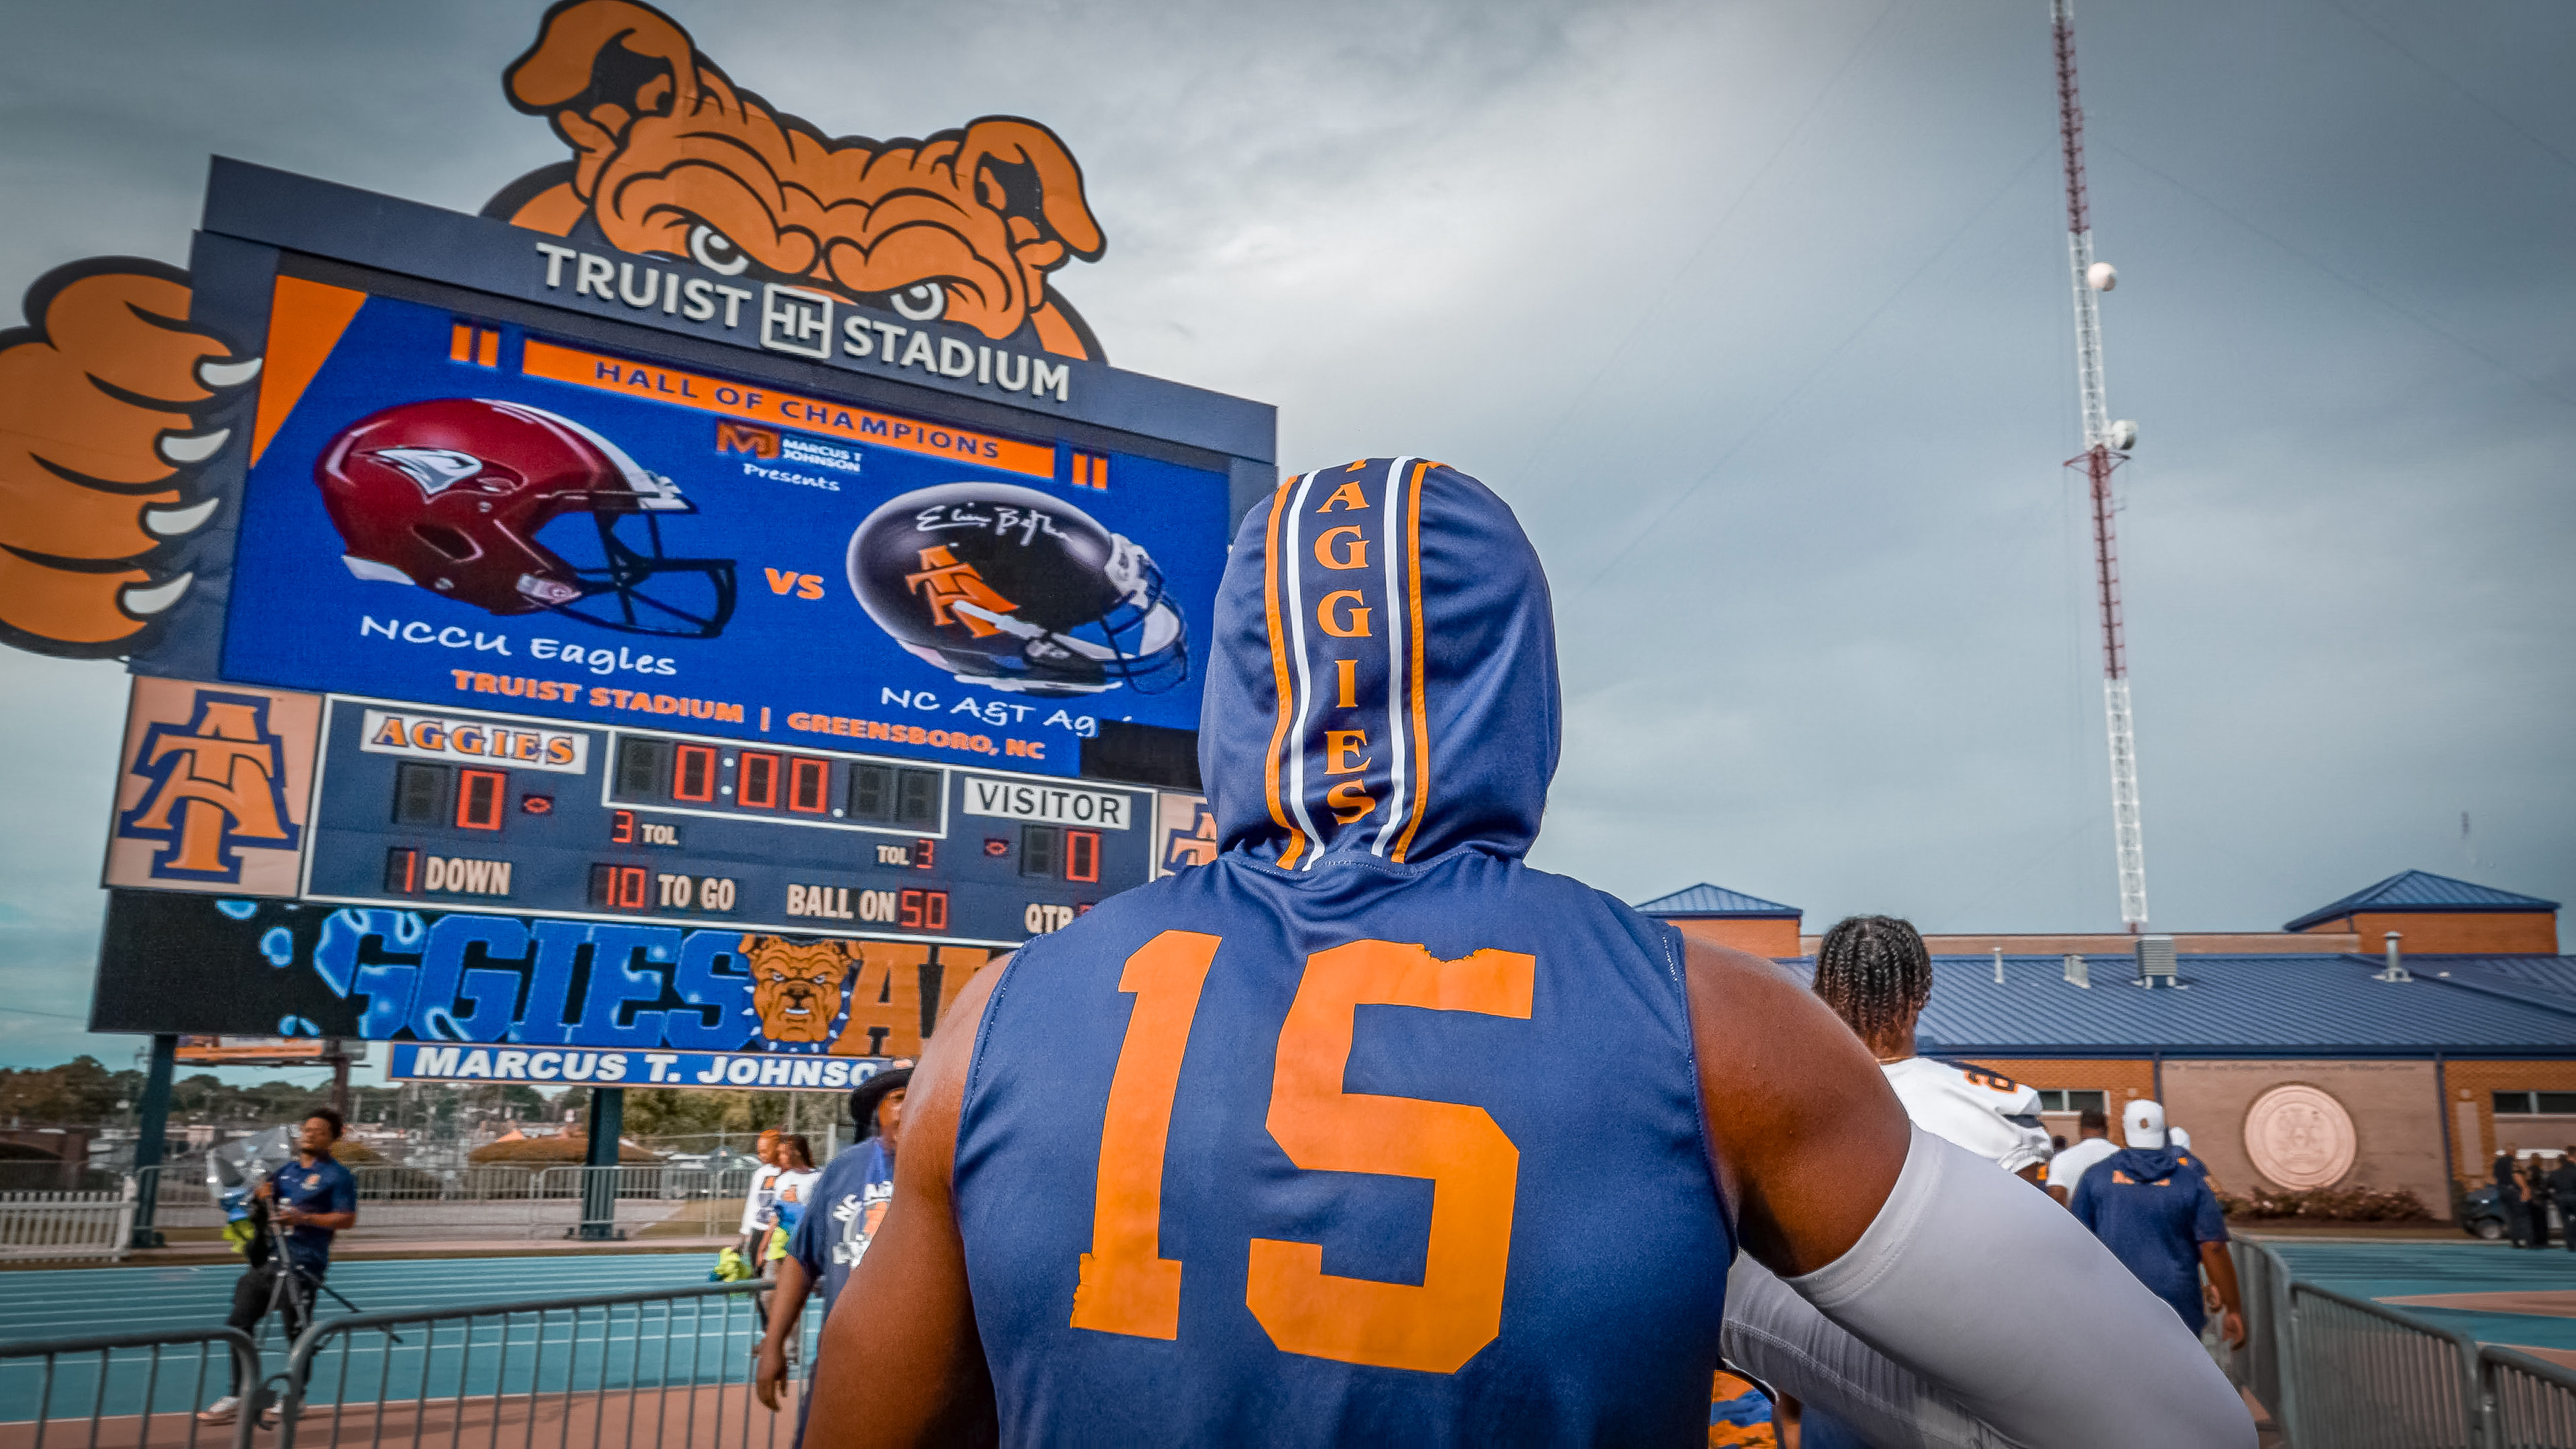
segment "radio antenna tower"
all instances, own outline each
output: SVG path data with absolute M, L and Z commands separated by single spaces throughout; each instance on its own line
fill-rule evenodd
M 2139 788 L 2115 535 L 2113 477 L 2136 441 L 2136 424 L 2109 418 L 2103 372 L 2098 295 L 2116 287 L 2116 270 L 2094 259 L 2083 154 L 2083 114 L 2078 94 L 2070 0 L 2051 0 L 2085 452 L 2064 465 L 2083 472 L 2089 487 L 2105 667 L 2104 687 L 2122 920 L 2132 934 L 2143 931 L 2147 918 Z

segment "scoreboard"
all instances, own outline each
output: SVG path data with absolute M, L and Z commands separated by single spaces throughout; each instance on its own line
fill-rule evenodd
M 312 901 L 365 905 L 496 906 L 563 917 L 723 923 L 761 931 L 860 931 L 901 939 L 1009 945 L 1067 923 L 1105 895 L 1145 882 L 1151 876 L 1154 791 L 659 731 L 606 729 L 334 696 L 324 708 L 323 749 L 301 895 Z
M 601 237 L 555 235 L 217 159 L 191 264 L 189 325 L 263 361 L 254 383 L 200 421 L 216 449 L 190 475 L 196 532 L 164 561 L 189 581 L 127 655 L 134 682 L 103 879 L 110 892 L 93 1030 L 386 1040 L 395 1077 L 835 1090 L 876 1060 L 915 1052 L 976 966 L 1217 848 L 1196 773 L 1195 731 L 1218 582 L 1234 525 L 1277 481 L 1270 407 L 1110 367 L 1087 332 L 985 332 L 912 293 L 879 297 L 664 253 L 603 255 Z

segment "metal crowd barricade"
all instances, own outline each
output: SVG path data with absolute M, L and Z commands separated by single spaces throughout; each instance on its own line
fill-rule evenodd
M 2479 1350 L 2480 1372 L 2487 1399 L 2491 1449 L 2576 1449 L 2576 1372 L 2511 1348 L 2483 1344 Z
M 2288 1418 L 2282 1364 L 2288 1308 L 2286 1294 L 2288 1274 L 2279 1256 L 2260 1244 L 2236 1238 L 2229 1245 L 2237 1269 L 2247 1337 L 2244 1347 L 2231 1359 L 2231 1377 L 2262 1405 L 2277 1424 Z
M 2239 1239 L 2231 1245 L 2241 1283 L 2249 1339 L 2232 1364 L 2234 1376 L 2280 1424 L 2292 1449 L 2342 1449 L 2348 1446 L 2465 1446 L 2469 1449 L 2576 1449 L 2576 1371 L 2517 1350 L 2482 1343 L 2408 1313 L 2296 1281 L 2283 1259 L 2268 1246 Z
M 2287 1371 L 2297 1383 L 2288 1429 L 2292 1444 L 2307 1449 L 2484 1449 L 2483 1402 L 2476 1340 L 2369 1301 L 2294 1281 L 2288 1286 L 2290 1338 Z
M 317 1322 L 295 1343 L 282 1384 L 279 1449 L 298 1443 L 453 1444 L 470 1439 L 523 1446 L 587 1444 L 725 1446 L 783 1445 L 793 1440 L 803 1371 L 792 1372 L 778 1412 L 761 1409 L 752 1391 L 753 1356 L 764 1326 L 758 1298 L 769 1285 L 747 1282 L 669 1290 L 426 1311 L 347 1315 Z M 801 1363 L 809 1365 L 822 1314 L 809 1309 L 800 1323 Z
M 0 1420 L 7 1420 L 8 1441 L 43 1448 L 50 1434 L 61 1442 L 91 1445 L 223 1445 L 248 1449 L 256 1417 L 245 1409 L 230 1426 L 201 1426 L 194 1413 L 227 1371 L 239 1372 L 243 1384 L 257 1384 L 261 1365 L 251 1338 L 237 1329 L 220 1328 L 194 1332 L 155 1332 L 0 1345 Z

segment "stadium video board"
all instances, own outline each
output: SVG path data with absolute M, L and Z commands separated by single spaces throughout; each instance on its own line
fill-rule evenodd
M 92 1029 L 389 1041 L 395 1077 L 830 1090 L 917 1046 L 976 965 L 1117 892 L 1213 854 L 1214 827 L 1196 791 L 1194 735 L 1216 588 L 1232 523 L 1275 481 L 1269 408 L 1003 340 L 930 316 L 674 257 L 601 257 L 599 246 L 218 159 L 192 261 L 190 321 L 262 364 L 196 478 L 181 568 L 127 658 L 137 677 L 103 879 L 111 892 Z
M 1128 453 L 1064 447 L 549 337 L 539 329 L 288 276 L 279 280 L 270 327 L 302 336 L 320 359 L 308 377 L 277 369 L 263 383 L 222 653 L 224 677 L 247 682 L 479 705 L 580 720 L 661 721 L 741 737 L 854 736 L 889 752 L 1071 775 L 1101 719 L 1191 731 L 1229 516 L 1225 475 Z

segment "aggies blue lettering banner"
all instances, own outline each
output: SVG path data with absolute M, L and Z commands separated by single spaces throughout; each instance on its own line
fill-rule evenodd
M 855 1083 L 850 1063 L 914 1055 L 990 950 L 913 942 L 428 910 L 360 909 L 117 889 L 112 892 L 90 1025 L 97 1031 L 355 1038 L 458 1048 L 417 1074 L 470 1079 L 830 1089 Z
M 652 1051 L 593 1051 L 401 1043 L 393 1047 L 389 1075 L 398 1080 L 559 1084 L 584 1083 L 625 1086 L 724 1087 L 776 1090 L 842 1091 L 858 1086 L 888 1065 L 891 1059 Z

